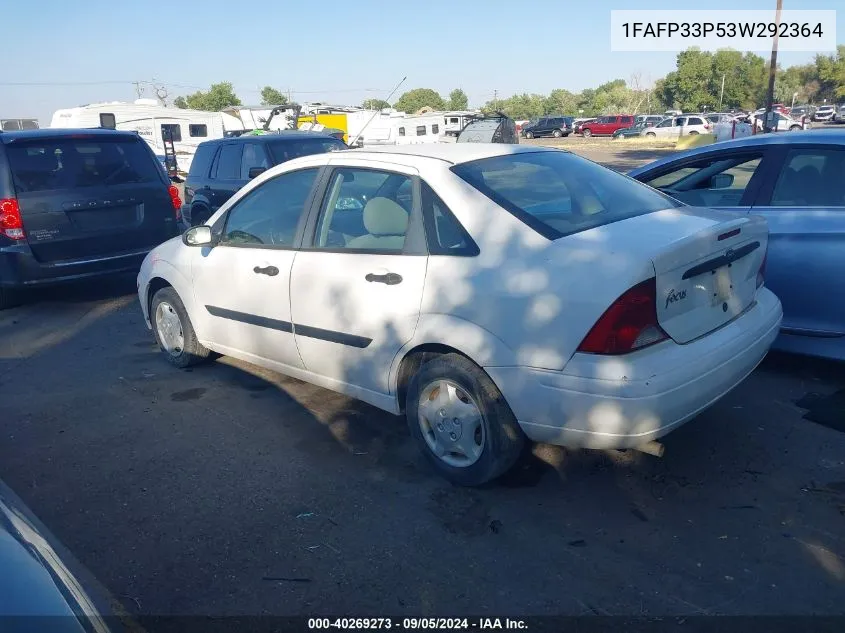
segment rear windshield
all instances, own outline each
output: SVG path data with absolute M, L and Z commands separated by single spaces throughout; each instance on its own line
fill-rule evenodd
M 83 138 L 75 139 L 65 137 L 7 144 L 6 149 L 17 193 L 48 191 L 62 189 L 117 185 L 132 183 L 162 182 L 163 177 L 157 162 L 140 140 L 128 139 Z
M 580 157 L 561 151 L 520 153 L 479 160 L 454 166 L 452 171 L 486 196 L 549 239 L 553 239 L 632 217 L 679 206 L 678 202 L 631 179 Z
M 294 141 L 288 140 L 283 141 L 269 142 L 269 147 L 271 155 L 275 164 L 280 164 L 298 157 L 348 149 L 346 145 L 337 139 L 323 138 L 316 138 L 314 139 L 303 139 Z

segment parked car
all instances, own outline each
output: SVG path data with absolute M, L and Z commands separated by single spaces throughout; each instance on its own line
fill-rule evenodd
M 136 133 L 96 129 L 48 129 L 0 133 L 0 310 L 20 301 L 22 289 L 136 270 L 150 249 L 179 233 L 180 198 L 177 188 L 171 185 L 163 168 L 149 147 Z
M 636 123 L 630 127 L 620 129 L 613 133 L 612 138 L 616 139 L 621 138 L 627 138 L 640 136 L 642 131 L 656 124 L 650 121 L 642 121 Z M 661 121 L 662 117 L 660 117 Z
M 688 135 L 706 134 L 711 132 L 712 126 L 702 115 L 682 115 L 682 116 L 666 118 L 655 126 L 642 130 L 641 135 L 648 137 L 671 140 Z
M 185 196 L 184 221 L 187 226 L 203 224 L 233 195 L 251 180 L 271 167 L 300 156 L 349 149 L 342 141 L 333 136 L 322 133 L 299 131 L 283 131 L 277 133 L 258 135 L 248 134 L 232 138 L 217 139 L 201 143 L 198 147 L 185 183 Z
M 573 119 L 573 134 L 580 134 L 582 125 L 596 121 L 596 117 L 589 117 L 587 118 L 577 118 Z
M 558 138 L 567 136 L 573 132 L 573 117 L 563 116 L 552 116 L 550 117 L 541 117 L 534 125 L 524 126 L 522 132 L 527 139 L 551 136 Z
M 805 124 L 803 120 L 793 118 L 781 112 L 773 112 L 775 123 L 774 131 L 798 131 L 806 128 Z M 753 118 L 753 122 L 756 126 L 758 131 L 762 131 L 764 127 L 765 112 Z
M 24 504 L 4 483 L 0 481 L 0 559 L 3 571 L 0 575 L 0 628 L 5 633 L 28 633 L 34 630 L 50 631 L 65 633 L 120 633 L 139 628 L 130 620 L 124 621 L 113 612 L 109 595 L 41 523 Z
M 791 110 L 790 115 L 792 117 L 800 120 L 805 116 L 812 120 L 816 109 L 815 107 L 807 104 L 808 105 L 802 105 L 796 106 Z
M 695 416 L 742 381 L 765 356 L 782 320 L 780 302 L 761 282 L 768 231 L 762 218 L 684 208 L 674 199 L 569 152 L 532 146 L 464 143 L 375 148 L 304 157 L 270 169 L 241 190 L 202 225 L 158 247 L 145 261 L 138 277 L 139 301 L 146 321 L 169 363 L 182 368 L 205 360 L 213 350 L 352 396 L 395 414 L 404 412 L 414 441 L 441 474 L 459 485 L 481 485 L 511 468 L 527 439 L 573 447 L 653 449 L 655 440 Z
M 612 136 L 617 130 L 632 126 L 635 118 L 631 115 L 611 115 L 598 117 L 595 121 L 582 124 L 580 128 L 580 132 L 584 137 L 597 136 Z
M 836 113 L 836 107 L 833 105 L 821 105 L 823 106 L 818 106 L 813 117 L 813 120 L 818 122 L 829 121 L 833 120 L 834 116 Z
M 836 107 L 835 115 L 832 118 L 833 121 L 839 123 L 845 123 L 845 104 L 841 104 Z
M 516 130 L 516 124 L 512 119 L 503 114 L 497 114 L 474 119 L 465 126 L 456 139 L 457 143 L 494 143 L 519 144 L 519 135 Z
M 770 236 L 766 270 L 766 284 L 783 302 L 784 316 L 781 334 L 774 346 L 780 349 L 845 361 L 845 274 L 845 211 L 845 130 L 818 129 L 801 134 L 773 134 L 759 135 L 694 149 L 633 170 L 629 175 L 688 204 L 722 208 L 741 216 L 760 215 L 768 221 Z
M 663 115 L 635 115 L 635 123 L 645 122 L 648 126 L 657 124 L 665 118 Z

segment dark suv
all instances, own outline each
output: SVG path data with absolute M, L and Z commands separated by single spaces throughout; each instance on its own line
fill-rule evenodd
M 13 305 L 21 288 L 74 280 L 93 276 L 138 270 L 143 259 L 151 249 L 179 233 L 179 215 L 181 204 L 177 190 L 169 181 L 163 168 L 148 145 L 136 133 L 99 129 L 43 129 L 0 133 L 0 309 Z
M 212 214 L 250 180 L 271 167 L 301 156 L 348 149 L 343 142 L 330 135 L 303 131 L 283 131 L 283 132 L 259 135 L 250 135 L 207 141 L 200 144 L 192 161 L 185 186 L 184 222 L 190 226 L 202 224 L 208 220 Z
M 536 124 L 524 127 L 522 132 L 525 137 L 529 139 L 537 137 L 551 136 L 556 137 L 565 137 L 573 132 L 573 117 L 558 116 L 540 118 Z

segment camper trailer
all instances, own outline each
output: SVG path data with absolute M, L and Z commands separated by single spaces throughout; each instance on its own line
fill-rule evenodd
M 467 124 L 471 121 L 482 116 L 479 111 L 446 111 L 441 113 L 444 119 L 444 135 L 457 137 Z
M 99 127 L 137 132 L 148 144 L 161 161 L 165 162 L 164 133 L 172 138 L 179 171 L 187 173 L 198 145 L 203 141 L 224 137 L 223 115 L 218 112 L 207 112 L 163 106 L 153 99 L 139 99 L 133 103 L 119 102 L 100 103 L 59 110 L 54 113 L 50 128 L 94 128 Z
M 369 112 L 369 116 L 356 136 L 350 133 L 350 142 L 358 146 L 383 145 L 399 145 L 443 142 L 444 137 L 442 113 L 431 113 L 410 115 L 392 110 L 385 110 L 374 116 L 375 112 Z

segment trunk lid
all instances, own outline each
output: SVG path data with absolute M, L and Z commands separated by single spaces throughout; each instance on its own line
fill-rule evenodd
M 34 257 L 41 263 L 71 262 L 152 248 L 177 233 L 176 216 L 168 191 L 168 184 L 161 173 L 154 157 L 142 140 L 126 135 L 105 136 L 81 134 L 72 137 L 67 135 L 34 139 L 8 144 L 6 148 L 27 239 Z

